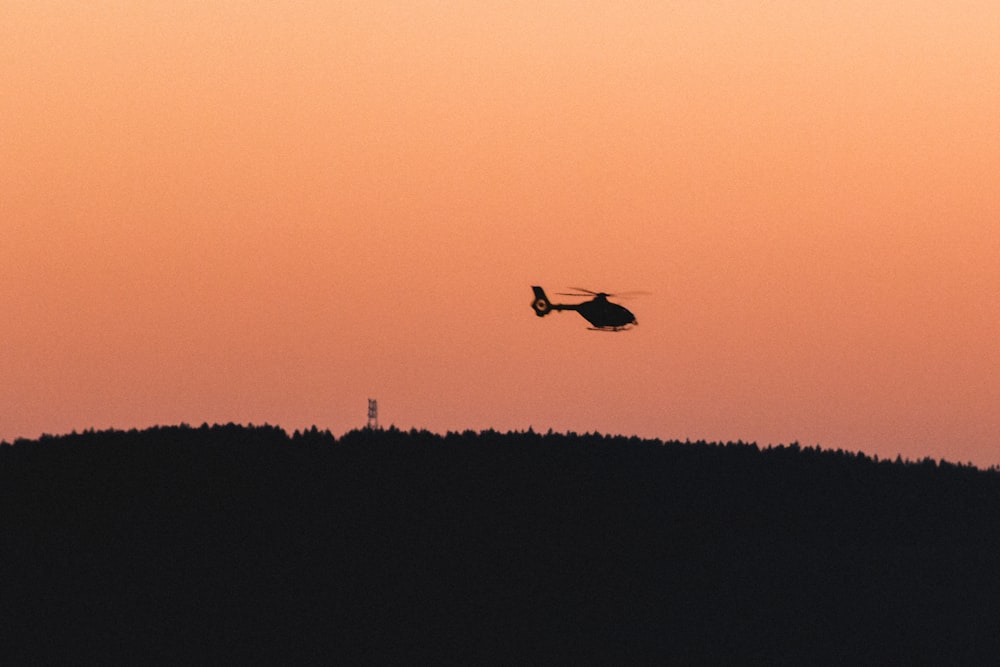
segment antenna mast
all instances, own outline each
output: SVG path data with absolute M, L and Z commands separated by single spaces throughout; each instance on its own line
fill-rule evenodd
M 377 400 L 372 399 L 368 399 L 368 414 L 367 429 L 378 429 L 378 411 Z

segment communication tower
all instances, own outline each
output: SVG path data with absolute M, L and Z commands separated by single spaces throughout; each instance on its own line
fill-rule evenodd
M 378 411 L 377 400 L 372 399 L 368 399 L 368 417 L 367 428 L 372 429 L 378 429 Z

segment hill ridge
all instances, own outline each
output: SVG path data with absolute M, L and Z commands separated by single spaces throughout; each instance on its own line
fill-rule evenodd
M 811 664 L 857 662 L 977 662 L 997 649 L 1000 594 L 995 555 L 1000 552 L 1000 474 L 939 461 L 898 462 L 796 445 L 762 448 L 752 443 L 666 442 L 592 434 L 354 430 L 338 438 L 314 428 L 289 434 L 276 426 L 205 425 L 50 436 L 0 447 L 0 514 L 4 521 L 2 631 L 12 659 L 47 655 L 56 660 L 155 657 L 162 663 L 247 658 L 289 661 L 402 662 L 607 662 Z

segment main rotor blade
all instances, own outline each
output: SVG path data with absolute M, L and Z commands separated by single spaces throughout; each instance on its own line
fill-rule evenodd
M 637 290 L 627 291 L 612 293 L 599 292 L 571 286 L 570 288 L 582 293 L 583 294 L 559 293 L 557 294 L 568 296 L 600 296 L 602 295 L 606 297 L 628 297 L 644 295 L 650 295 L 652 292 Z

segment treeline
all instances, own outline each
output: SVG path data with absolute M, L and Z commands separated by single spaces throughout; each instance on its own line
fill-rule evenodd
M 277 427 L 230 425 L 74 433 L 0 445 L 0 552 L 3 647 L 9 662 L 235 662 L 249 659 L 286 663 L 433 663 L 882 664 L 973 664 L 992 660 L 1000 646 L 1000 472 L 935 461 L 892 461 L 798 445 L 761 448 L 749 443 L 668 442 L 592 434 L 466 432 L 438 435 L 423 431 L 355 430 L 339 438 L 315 428 L 290 434 Z

